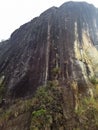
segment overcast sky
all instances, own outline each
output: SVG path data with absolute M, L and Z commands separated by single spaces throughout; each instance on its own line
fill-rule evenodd
M 35 17 L 38 16 L 44 11 L 50 7 L 54 6 L 58 6 L 57 7 L 64 3 L 65 2 L 69 0 L 0 0 L 0 41 L 3 40 L 4 40 L 10 37 L 11 33 L 16 29 L 23 24 L 29 21 Z M 98 6 L 98 0 L 86 0 L 86 2 L 94 4 L 97 8 Z M 79 0 L 74 0 L 77 1 Z

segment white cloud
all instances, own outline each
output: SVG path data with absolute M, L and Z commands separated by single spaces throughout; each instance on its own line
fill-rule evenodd
M 3 39 L 7 39 L 13 31 L 19 27 L 21 25 L 27 22 L 37 16 L 41 13 L 47 9 L 52 6 L 59 6 L 65 2 L 67 0 L 0 0 L 0 40 Z M 89 3 L 93 3 L 96 7 L 98 7 L 98 3 L 97 0 L 85 0 Z

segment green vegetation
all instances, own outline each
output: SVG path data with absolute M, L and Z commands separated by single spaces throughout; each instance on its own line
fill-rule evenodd
M 35 111 L 32 112 L 32 120 L 31 124 L 32 122 L 30 130 L 39 129 L 37 128 L 41 129 L 45 128 L 44 129 L 47 127 L 49 127 L 47 126 L 51 124 L 51 119 L 52 119 L 51 115 L 48 114 L 47 110 L 42 108 L 42 109 Z
M 36 105 L 33 107 L 34 111 L 32 112 L 32 116 L 31 129 L 29 130 L 33 130 L 38 128 L 38 130 L 44 130 L 45 128 L 49 128 L 50 126 L 52 127 L 54 121 L 54 126 L 59 126 L 62 121 L 60 118 L 62 118 L 63 114 L 62 110 L 62 106 L 60 106 L 60 104 L 62 101 L 62 95 L 60 91 L 56 85 L 55 82 L 49 82 L 47 86 L 43 86 L 39 88 L 38 89 L 36 93 L 35 98 L 37 99 L 36 101 Z
M 83 106 L 79 108 L 78 114 L 77 118 L 78 117 L 81 122 L 80 121 L 79 126 L 81 129 L 90 130 L 97 130 L 98 128 L 98 107 L 96 110 L 96 107 L 89 105 L 88 107 L 87 105 L 85 109 Z
M 0 108 L 0 125 L 1 127 L 4 123 L 5 124 L 10 120 L 12 120 L 19 117 L 19 116 L 28 112 L 31 112 L 32 108 L 33 100 L 31 99 L 26 100 L 18 99 L 14 101 L 13 104 L 8 104 L 4 106 L 6 108 Z
M 84 96 L 81 100 L 80 98 L 80 102 L 78 110 L 76 111 L 75 112 L 79 120 L 79 124 L 80 130 L 84 129 L 85 130 L 97 130 L 98 128 L 98 88 L 95 89 L 96 93 L 95 96 L 96 94 L 95 98 L 85 97 Z
M 95 76 L 94 76 L 90 78 L 90 82 L 94 85 L 98 84 L 98 81 L 97 81 Z
M 10 120 L 14 118 L 17 118 L 21 115 L 28 112 L 31 113 L 30 120 L 31 120 L 30 125 L 30 130 L 52 130 L 50 129 L 57 130 L 70 130 L 68 129 L 75 130 L 98 130 L 98 87 L 96 87 L 96 91 L 95 89 L 96 94 L 95 98 L 85 97 L 81 97 L 81 100 L 80 98 L 78 108 L 76 111 L 73 106 L 70 105 L 71 101 L 70 102 L 69 98 L 72 100 L 70 97 L 71 96 L 69 90 L 71 90 L 71 89 L 61 87 L 58 85 L 56 80 L 53 81 L 50 81 L 46 86 L 42 86 L 38 88 L 35 95 L 32 99 L 22 100 L 19 99 L 14 102 L 13 105 L 8 108 L 4 110 L 0 110 L 0 115 L 1 113 L 0 120 L 0 125 L 4 124 L 6 121 L 6 123 Z M 66 99 L 66 93 L 67 89 L 68 89 L 68 94 Z
M 60 73 L 60 68 L 59 67 L 54 67 L 56 68 L 53 68 L 52 72 L 54 73 L 52 74 L 56 74 L 55 75 Z

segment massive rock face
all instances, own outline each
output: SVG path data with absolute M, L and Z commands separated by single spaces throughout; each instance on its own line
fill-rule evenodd
M 81 93 L 88 94 L 92 94 L 91 89 L 92 85 L 90 82 L 90 78 L 94 76 L 98 76 L 98 53 L 97 49 L 98 41 L 98 9 L 92 5 L 84 2 L 68 2 L 57 8 L 58 7 L 53 7 L 43 12 L 40 16 L 35 18 L 30 22 L 23 25 L 12 34 L 9 40 L 2 43 L 0 43 L 0 81 L 6 88 L 6 96 L 16 97 L 22 97 L 30 95 L 33 95 L 38 86 L 46 84 L 50 80 L 57 80 L 60 86 L 64 87 L 68 86 L 68 82 L 74 80 L 77 82 L 79 91 Z

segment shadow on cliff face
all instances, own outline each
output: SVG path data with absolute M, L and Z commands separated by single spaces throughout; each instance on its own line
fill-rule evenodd
M 29 77 L 30 76 L 26 75 L 21 79 L 21 81 L 14 86 L 11 90 L 11 97 L 16 98 L 22 97 L 26 96 L 29 91 Z

